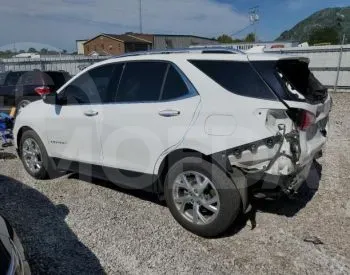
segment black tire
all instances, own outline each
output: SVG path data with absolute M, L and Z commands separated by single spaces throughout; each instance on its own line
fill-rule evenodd
M 33 177 L 37 179 L 47 179 L 51 178 L 55 176 L 57 172 L 54 165 L 53 161 L 48 155 L 44 145 L 41 140 L 39 136 L 32 130 L 29 130 L 24 132 L 22 136 L 20 141 L 19 152 L 23 165 L 26 171 Z M 29 167 L 24 159 L 23 150 L 23 146 L 24 142 L 28 139 L 31 139 L 35 141 L 39 147 L 41 154 L 41 160 L 42 164 L 40 169 L 39 170 L 35 172 L 31 171 Z
M 197 157 L 186 157 L 173 165 L 170 169 L 166 177 L 164 185 L 165 198 L 168 208 L 175 219 L 186 229 L 197 235 L 204 237 L 215 237 L 224 233 L 233 223 L 239 214 L 241 209 L 241 198 L 238 190 L 232 180 L 216 165 Z M 186 171 L 191 171 L 198 172 L 207 177 L 212 183 L 216 189 L 220 200 L 220 205 L 217 216 L 208 224 L 195 224 L 184 217 L 177 208 L 173 196 L 173 190 L 176 177 Z

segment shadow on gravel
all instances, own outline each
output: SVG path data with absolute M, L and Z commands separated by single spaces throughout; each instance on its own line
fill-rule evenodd
M 66 224 L 64 220 L 70 210 L 64 205 L 59 205 L 55 206 L 49 199 L 39 192 L 14 179 L 0 175 L 0 212 L 4 217 L 8 219 L 15 229 L 22 242 L 29 263 L 33 274 L 105 274 L 97 257 L 85 246 L 79 240 Z
M 87 176 L 80 174 L 74 173 L 70 175 L 69 174 L 68 178 L 75 179 L 83 180 L 83 181 L 97 185 L 129 195 L 133 196 L 141 200 L 148 201 L 165 207 L 166 206 L 165 202 L 159 200 L 158 195 L 149 191 L 143 190 L 129 189 L 118 186 L 107 180 L 105 180 L 94 178 L 89 177 L 91 176 Z
M 237 233 L 249 224 L 252 230 L 256 227 L 256 216 L 257 212 L 262 212 L 292 217 L 297 214 L 300 210 L 306 206 L 316 193 L 319 187 L 319 183 L 322 175 L 322 166 L 315 160 L 306 181 L 300 188 L 298 193 L 292 198 L 288 198 L 287 196 L 283 196 L 276 200 L 267 200 L 263 199 L 257 200 L 252 200 L 252 210 L 246 215 L 241 214 L 234 224 L 225 233 L 222 237 L 229 237 Z
M 7 160 L 16 159 L 17 157 L 15 154 L 6 152 L 0 152 L 0 160 Z
M 322 174 L 322 166 L 316 161 L 314 161 L 307 179 L 304 183 L 300 188 L 298 192 L 293 198 L 289 198 L 284 196 L 275 201 L 257 200 L 253 202 L 253 206 L 256 210 L 261 212 L 265 212 L 292 217 L 298 213 L 302 209 L 306 206 L 309 201 L 311 201 L 314 196 L 318 190 L 320 181 Z
M 256 212 L 264 212 L 291 217 L 295 215 L 303 208 L 304 208 L 313 197 L 318 190 L 322 172 L 322 166 L 315 160 L 306 181 L 301 187 L 298 194 L 297 194 L 292 198 L 288 198 L 287 196 L 283 196 L 276 200 L 252 200 L 252 209 L 247 215 L 241 214 L 234 223 L 221 237 L 229 237 L 241 231 L 247 224 L 249 222 L 253 230 L 256 225 Z M 112 183 L 106 180 L 102 180 L 93 178 L 79 174 L 73 173 L 68 177 L 81 180 L 97 185 L 130 195 L 138 198 L 139 199 L 152 202 L 162 206 L 166 206 L 165 202 L 159 200 L 156 194 L 142 190 L 138 190 L 126 189 L 119 187 Z

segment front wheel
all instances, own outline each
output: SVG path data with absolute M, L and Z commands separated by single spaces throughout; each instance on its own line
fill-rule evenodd
M 25 169 L 31 176 L 37 179 L 47 179 L 56 173 L 54 166 L 51 159 L 49 158 L 43 143 L 38 135 L 32 130 L 27 130 L 29 131 L 24 132 L 21 138 L 20 145 L 20 156 Z
M 188 157 L 179 161 L 172 166 L 169 171 L 165 181 L 165 198 L 170 211 L 174 217 L 183 227 L 197 235 L 205 237 L 215 237 L 225 232 L 233 223 L 240 211 L 241 207 L 241 201 L 239 193 L 235 185 L 229 177 L 217 166 L 197 157 Z

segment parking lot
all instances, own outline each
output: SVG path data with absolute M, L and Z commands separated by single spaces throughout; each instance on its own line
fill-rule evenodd
M 106 273 L 110 274 L 125 273 L 135 274 L 200 273 L 288 274 L 303 273 L 313 274 L 320 273 L 350 273 L 350 137 L 350 93 L 333 94 L 334 106 L 331 115 L 331 125 L 328 142 L 322 158 L 314 165 L 307 182 L 308 188 L 303 188 L 300 195 L 292 200 L 264 201 L 254 202 L 254 213 L 248 217 L 242 217 L 240 222 L 224 236 L 216 239 L 205 239 L 194 235 L 183 229 L 172 217 L 168 209 L 151 194 L 120 189 L 105 181 L 79 177 L 75 174 L 69 174 L 57 179 L 48 181 L 37 181 L 27 175 L 12 148 L 0 151 L 0 213 L 7 218 L 16 230 L 23 243 L 33 274 L 92 274 Z M 255 221 L 257 227 L 251 229 Z

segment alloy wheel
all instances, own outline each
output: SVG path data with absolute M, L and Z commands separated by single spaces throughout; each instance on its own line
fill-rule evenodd
M 27 138 L 23 143 L 22 148 L 22 157 L 27 167 L 32 173 L 36 173 L 39 172 L 42 167 L 43 163 L 42 162 L 42 154 L 40 148 L 38 144 L 35 140 L 31 138 Z
M 220 208 L 220 201 L 218 192 L 211 180 L 206 176 L 201 173 L 193 171 L 186 171 L 177 176 L 174 183 L 172 194 L 177 209 L 184 218 L 193 223 L 199 225 L 203 225 L 211 223 L 218 215 Z

